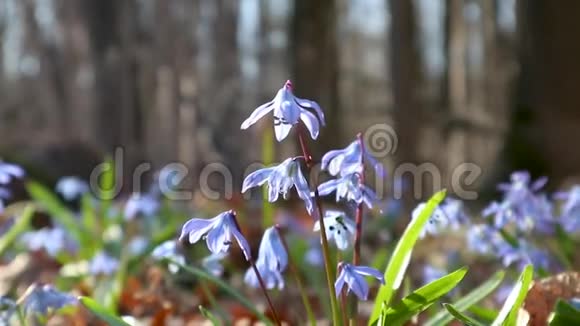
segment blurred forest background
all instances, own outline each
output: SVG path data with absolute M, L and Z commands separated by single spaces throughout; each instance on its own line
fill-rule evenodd
M 241 131 L 239 126 L 256 106 L 270 99 L 288 78 L 293 80 L 297 96 L 317 100 L 326 112 L 328 127 L 323 130 L 317 151 L 344 146 L 360 131 L 380 122 L 394 126 L 399 140 L 397 153 L 384 159 L 390 167 L 399 162 L 433 162 L 447 175 L 461 162 L 473 162 L 482 167 L 484 174 L 478 184 L 484 189 L 517 168 L 530 169 L 535 175 L 548 174 L 557 186 L 580 171 L 580 152 L 574 142 L 580 140 L 580 43 L 580 1 L 505 0 L 239 0 L 0 0 L 0 157 L 24 164 L 32 174 L 50 181 L 62 175 L 88 176 L 93 167 L 117 146 L 125 148 L 125 169 L 147 160 L 157 167 L 179 160 L 198 172 L 208 162 L 223 162 L 237 172 L 260 157 L 260 131 Z M 277 155 L 281 158 L 295 151 L 292 141 L 283 143 Z

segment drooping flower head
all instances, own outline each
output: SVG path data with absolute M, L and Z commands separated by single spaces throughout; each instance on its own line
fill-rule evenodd
M 227 253 L 234 237 L 248 262 L 251 258 L 250 246 L 240 231 L 235 219 L 236 213 L 232 210 L 221 213 L 212 219 L 206 219 L 192 218 L 183 225 L 180 240 L 186 239 L 193 244 L 204 238 L 208 248 L 213 253 L 218 253 L 222 252 Z
M 89 191 L 89 185 L 85 181 L 78 177 L 74 176 L 67 176 L 59 179 L 57 183 L 55 188 L 56 192 L 60 194 L 65 200 L 70 201 L 76 200 Z
M 378 174 L 383 175 L 383 169 L 379 162 L 367 151 L 365 149 L 361 139 L 357 139 L 343 149 L 329 151 L 321 158 L 321 170 L 327 170 L 332 176 L 345 175 L 353 173 L 361 173 L 364 171 L 363 166 L 364 163 L 368 163 Z
M 372 189 L 362 183 L 361 175 L 358 173 L 353 173 L 342 176 L 337 179 L 331 179 L 319 185 L 318 188 L 319 195 L 324 196 L 336 191 L 336 201 L 339 202 L 343 197 L 348 201 L 352 201 L 359 204 L 364 202 L 368 208 L 372 208 L 377 199 L 376 195 Z
M 326 235 L 328 240 L 334 240 L 335 243 L 338 249 L 343 251 L 348 249 L 348 248 L 354 241 L 356 226 L 354 221 L 346 216 L 344 212 L 335 210 L 326 210 L 324 216 L 324 224 L 326 228 Z M 316 221 L 313 228 L 313 231 L 320 231 L 320 221 Z
M 267 268 L 266 265 L 256 263 L 256 267 L 258 270 L 264 282 L 267 289 L 272 289 L 275 287 L 280 290 L 284 288 L 285 284 L 283 277 L 280 271 Z M 246 272 L 244 276 L 244 283 L 253 288 L 259 288 L 260 286 L 259 280 L 253 268 L 249 268 Z
M 314 207 L 308 184 L 301 170 L 298 158 L 288 158 L 279 165 L 258 170 L 248 175 L 243 182 L 242 193 L 253 187 L 260 186 L 268 182 L 269 192 L 268 201 L 275 202 L 278 198 L 281 193 L 285 199 L 288 199 L 289 191 L 294 186 L 300 198 L 305 202 L 306 208 L 311 215 Z
M 361 300 L 367 300 L 369 288 L 365 278 L 367 276 L 371 276 L 377 279 L 382 284 L 384 284 L 384 277 L 382 273 L 373 268 L 365 266 L 355 266 L 347 263 L 341 262 L 338 267 L 340 271 L 335 283 L 335 292 L 337 297 L 339 297 L 345 284 L 349 293 L 351 291 Z
M 275 227 L 271 227 L 266 229 L 262 238 L 258 254 L 258 258 L 256 262 L 256 267 L 263 278 L 267 288 L 270 289 L 276 286 L 281 290 L 284 286 L 284 282 L 282 274 L 281 274 L 288 265 L 288 254 L 283 244 L 278 231 Z M 245 283 L 252 287 L 256 288 L 259 287 L 259 282 L 253 268 L 249 268 L 246 273 L 244 279 Z
M 296 97 L 293 93 L 292 83 L 288 80 L 271 101 L 260 106 L 254 110 L 250 116 L 241 124 L 241 129 L 246 129 L 273 110 L 275 135 L 277 140 L 281 141 L 287 137 L 293 125 L 297 124 L 301 120 L 309 131 L 312 138 L 316 139 L 319 133 L 320 125 L 325 126 L 324 114 L 320 107 L 316 102 Z

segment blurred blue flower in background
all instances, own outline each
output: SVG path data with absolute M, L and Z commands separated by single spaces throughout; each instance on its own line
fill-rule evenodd
M 146 217 L 151 217 L 156 215 L 160 208 L 160 204 L 159 200 L 155 195 L 146 193 L 145 194 L 137 193 L 133 193 L 130 197 L 125 204 L 124 211 L 123 213 L 126 220 L 131 220 L 140 215 Z
M 60 194 L 65 200 L 70 201 L 76 200 L 82 196 L 89 191 L 89 186 L 87 182 L 78 177 L 74 176 L 67 176 L 59 179 L 55 187 L 56 192 Z
M 20 166 L 13 164 L 0 161 L 0 185 L 4 185 L 9 183 L 12 179 L 16 178 L 20 178 L 24 177 L 25 173 L 25 172 Z
M 24 314 L 27 316 L 46 316 L 50 313 L 65 307 L 70 306 L 77 305 L 78 301 L 75 297 L 67 293 L 64 293 L 57 290 L 51 285 L 38 285 L 34 284 L 26 291 L 25 298 L 22 304 Z
M 168 259 L 176 262 L 182 265 L 186 264 L 185 263 L 185 258 L 178 250 L 177 246 L 177 242 L 173 240 L 169 240 L 164 242 L 159 245 L 153 250 L 151 255 L 154 259 L 159 260 Z M 178 265 L 170 262 L 168 266 L 170 273 L 177 273 L 179 269 Z
M 101 251 L 94 256 L 89 262 L 89 273 L 93 275 L 111 275 L 116 272 L 119 266 L 119 260 L 111 256 L 105 252 Z
M 41 229 L 27 232 L 23 234 L 20 239 L 21 241 L 29 250 L 34 251 L 45 250 L 48 255 L 54 257 L 59 253 L 64 250 L 72 251 L 76 248 L 76 244 L 74 242 L 68 235 L 62 227 L 56 227 L 50 228 L 46 227 Z
M 352 292 L 361 300 L 367 300 L 369 288 L 365 278 L 367 276 L 371 276 L 377 279 L 382 284 L 384 284 L 384 277 L 382 273 L 373 268 L 365 266 L 355 266 L 347 263 L 341 262 L 338 268 L 340 271 L 335 283 L 335 292 L 337 297 L 339 297 L 344 286 L 347 285 L 347 292 Z
M 420 234 L 420 238 L 424 238 L 428 234 L 436 235 L 442 231 L 450 228 L 453 230 L 457 230 L 459 226 L 468 223 L 468 218 L 464 211 L 463 204 L 459 199 L 447 198 L 444 202 L 435 209 L 422 230 Z M 425 208 L 427 204 L 424 202 L 417 205 L 417 206 L 412 213 L 412 219 L 416 219 Z
M 211 219 L 206 219 L 192 218 L 183 225 L 181 234 L 179 238 L 181 240 L 186 239 L 193 244 L 197 242 L 205 236 L 206 243 L 209 250 L 213 253 L 228 252 L 231 242 L 232 235 L 235 238 L 247 261 L 249 261 L 251 257 L 250 247 L 247 241 L 241 233 L 235 220 L 235 212 L 231 210 L 222 213 Z
M 562 192 L 554 194 L 557 200 L 564 200 L 564 202 L 559 220 L 559 222 L 564 230 L 569 233 L 574 233 L 580 231 L 580 186 L 576 185 L 571 188 L 568 192 Z
M 430 264 L 425 264 L 423 267 L 422 274 L 423 282 L 424 284 L 428 284 L 434 281 L 439 279 L 444 276 L 448 274 L 448 272 L 444 269 L 436 267 Z
M 287 137 L 293 125 L 297 124 L 301 120 L 309 131 L 312 138 L 316 139 L 319 133 L 320 125 L 325 126 L 325 120 L 323 112 L 316 102 L 299 98 L 293 95 L 292 90 L 292 83 L 288 80 L 284 85 L 277 93 L 273 100 L 258 107 L 252 113 L 242 124 L 240 129 L 246 129 L 255 123 L 264 116 L 273 110 L 275 135 L 277 140 L 281 141 Z
M 305 203 L 307 211 L 312 214 L 314 207 L 308 184 L 301 170 L 298 158 L 288 158 L 277 166 L 260 169 L 249 174 L 243 182 L 242 193 L 253 187 L 261 186 L 267 182 L 269 189 L 268 202 L 275 202 L 278 198 L 281 193 L 285 199 L 288 199 L 289 191 L 294 185 L 299 196 Z
M 206 257 L 202 259 L 201 263 L 202 267 L 208 271 L 215 276 L 220 276 L 222 275 L 224 271 L 224 267 L 222 263 L 222 261 L 226 256 L 227 258 L 227 254 L 222 252 L 218 252 L 220 253 L 213 253 Z

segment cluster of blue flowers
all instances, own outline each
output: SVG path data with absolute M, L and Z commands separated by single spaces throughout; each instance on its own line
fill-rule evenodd
M 317 206 L 316 191 L 312 192 L 302 168 L 303 163 L 307 164 L 311 158 L 305 155 L 288 158 L 278 165 L 257 170 L 246 177 L 243 183 L 242 192 L 264 185 L 268 185 L 268 201 L 273 202 L 277 201 L 281 194 L 284 199 L 288 198 L 293 187 L 304 204 L 308 213 L 316 219 L 313 230 L 320 231 L 321 225 L 325 226 L 327 240 L 334 242 L 339 250 L 347 250 L 354 242 L 356 231 L 356 224 L 345 212 L 333 210 L 324 211 Z M 320 196 L 336 193 L 336 201 L 345 200 L 372 207 L 376 199 L 375 193 L 364 184 L 364 161 L 382 173 L 382 169 L 375 159 L 365 150 L 361 140 L 357 139 L 344 149 L 330 151 L 322 159 L 322 169 L 337 177 L 319 185 L 317 191 Z M 293 94 L 291 81 L 287 81 L 271 101 L 258 107 L 241 125 L 241 129 L 247 129 L 269 113 L 273 111 L 274 129 L 277 141 L 282 141 L 288 136 L 292 128 L 302 121 L 312 139 L 316 139 L 320 132 L 320 127 L 325 125 L 324 113 L 316 102 L 299 98 Z M 240 231 L 236 219 L 236 212 L 230 210 L 210 219 L 193 218 L 183 225 L 180 239 L 195 243 L 204 238 L 208 248 L 213 254 L 224 253 L 228 251 L 234 238 L 247 260 L 253 263 L 253 258 L 248 243 Z M 255 262 L 255 269 L 249 268 L 244 279 L 246 284 L 253 287 L 260 286 L 260 276 L 268 289 L 285 287 L 282 274 L 288 265 L 288 254 L 280 234 L 276 226 L 265 230 Z M 362 300 L 367 299 L 368 287 L 364 276 L 372 276 L 384 283 L 381 273 L 369 267 L 352 265 L 341 261 L 338 267 L 339 273 L 335 285 L 337 297 L 345 285 Z
M 558 192 L 551 196 L 542 191 L 547 182 L 547 178 L 540 178 L 532 182 L 529 172 L 524 171 L 513 172 L 508 183 L 499 183 L 498 188 L 502 195 L 501 200 L 490 203 L 482 212 L 484 223 L 471 223 L 460 200 L 449 198 L 435 210 L 422 232 L 421 238 L 428 234 L 436 235 L 444 230 L 455 230 L 461 225 L 468 225 L 465 237 L 469 249 L 479 254 L 498 257 L 504 266 L 516 265 L 522 267 L 531 262 L 537 269 L 552 270 L 559 267 L 553 256 L 545 249 L 539 248 L 533 240 L 537 236 L 553 235 L 562 233 L 570 235 L 580 231 L 580 186 L 573 186 L 569 192 Z M 416 218 L 426 204 L 420 203 L 411 215 Z

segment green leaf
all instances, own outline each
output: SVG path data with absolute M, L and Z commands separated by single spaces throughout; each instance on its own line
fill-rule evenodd
M 243 296 L 238 291 L 222 280 L 213 275 L 208 273 L 202 269 L 192 266 L 188 265 L 184 265 L 179 262 L 175 260 L 169 259 L 165 260 L 169 262 L 178 266 L 182 269 L 188 272 L 197 277 L 204 279 L 213 283 L 221 288 L 244 306 L 254 314 L 262 321 L 267 325 L 272 325 L 272 322 L 261 312 L 256 309 L 256 305 Z
M 524 269 L 514 287 L 508 296 L 497 317 L 492 324 L 492 326 L 508 325 L 509 326 L 515 325 L 519 309 L 523 302 L 526 296 L 533 278 L 533 265 L 527 265 Z
M 453 303 L 453 307 L 459 311 L 462 312 L 468 309 L 473 305 L 480 301 L 496 289 L 503 279 L 505 275 L 504 271 L 500 271 L 495 273 L 492 277 L 460 299 Z M 446 310 L 441 310 L 424 324 L 424 326 L 428 326 L 445 325 L 453 320 L 453 316 Z
M 0 256 L 2 256 L 6 250 L 10 247 L 19 236 L 28 230 L 31 218 L 34 214 L 34 209 L 32 205 L 28 205 L 24 210 L 13 226 L 0 238 Z
M 214 316 L 212 312 L 208 310 L 201 305 L 197 308 L 199 308 L 201 314 L 210 321 L 211 321 L 212 325 L 220 325 L 219 321 L 218 321 L 217 317 Z
M 483 326 L 485 325 L 472 318 L 468 316 L 463 314 L 460 312 L 451 304 L 444 303 L 443 305 L 452 316 L 463 323 L 468 326 Z
M 387 309 L 382 322 L 387 325 L 402 325 L 407 321 L 430 306 L 441 297 L 451 291 L 463 278 L 467 272 L 467 267 L 464 267 L 428 284 L 416 290 L 404 298 L 398 303 Z
M 573 306 L 567 302 L 560 300 L 558 300 L 555 306 L 554 315 L 552 319 L 549 324 L 551 326 L 561 326 L 576 325 L 580 325 L 580 310 Z
M 107 325 L 114 326 L 130 326 L 128 323 L 124 322 L 121 318 L 117 316 L 113 313 L 97 303 L 96 301 L 88 297 L 80 297 L 79 300 L 86 308 L 94 314 L 100 319 L 107 323 Z
M 90 232 L 86 232 L 82 227 L 73 214 L 60 200 L 54 193 L 40 183 L 31 181 L 27 183 L 26 187 L 32 199 L 39 204 L 39 208 L 46 211 L 51 217 L 63 225 L 63 226 L 80 245 L 82 249 L 92 247 L 93 238 Z
M 426 205 L 424 209 L 416 219 L 412 219 L 406 229 L 396 246 L 387 266 L 385 273 L 385 284 L 379 289 L 369 321 L 369 326 L 378 319 L 383 302 L 388 306 L 391 299 L 395 292 L 399 287 L 409 262 L 413 248 L 424 226 L 433 212 L 446 196 L 446 190 L 442 190 L 433 195 Z
M 480 319 L 481 319 L 490 324 L 496 319 L 499 312 L 498 310 L 490 308 L 485 308 L 478 305 L 474 305 L 469 308 L 468 307 L 469 312 L 473 313 L 474 315 Z

